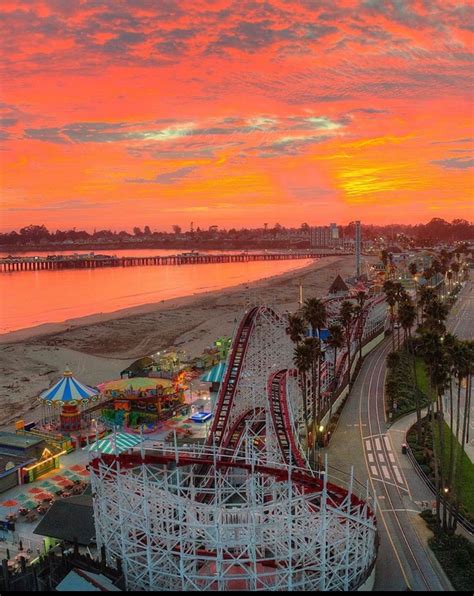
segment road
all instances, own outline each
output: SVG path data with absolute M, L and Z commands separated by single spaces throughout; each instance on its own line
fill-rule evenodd
M 391 350 L 391 339 L 387 338 L 367 356 L 348 399 L 328 450 L 329 464 L 346 471 L 352 466 L 357 479 L 364 483 L 367 479 L 377 502 L 377 512 L 380 546 L 377 563 L 375 589 L 383 591 L 404 591 L 407 587 L 415 591 L 446 591 L 452 589 L 441 572 L 426 544 L 420 537 L 426 530 L 418 514 L 421 509 L 420 501 L 416 501 L 411 489 L 412 477 L 408 484 L 404 469 L 399 463 L 400 454 L 395 452 L 388 434 L 384 410 L 384 390 L 386 371 L 386 356 Z
M 473 282 L 468 280 L 459 294 L 456 302 L 452 309 L 447 322 L 447 328 L 449 332 L 455 334 L 459 339 L 468 340 L 474 339 L 474 301 Z

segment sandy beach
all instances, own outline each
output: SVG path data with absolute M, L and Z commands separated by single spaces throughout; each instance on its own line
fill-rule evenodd
M 298 307 L 299 283 L 303 285 L 304 297 L 323 296 L 338 272 L 345 278 L 354 272 L 354 257 L 333 256 L 321 259 L 304 268 L 223 290 L 129 308 L 112 313 L 100 314 L 5 334 L 0 339 L 0 424 L 7 424 L 22 416 L 27 420 L 34 419 L 38 404 L 35 397 L 57 380 L 67 364 L 81 381 L 91 385 L 114 378 L 134 359 L 171 346 L 182 348 L 192 357 L 198 355 L 220 335 L 231 335 L 245 308 L 250 304 L 265 303 L 281 311 L 294 310 Z

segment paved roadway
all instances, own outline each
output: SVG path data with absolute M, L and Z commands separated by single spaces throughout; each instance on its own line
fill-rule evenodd
M 458 296 L 458 299 L 452 309 L 447 322 L 447 328 L 449 332 L 455 334 L 460 340 L 474 339 L 474 302 L 473 281 L 468 280 Z
M 405 464 L 400 466 L 401 454 L 394 451 L 390 437 L 387 432 L 384 410 L 384 388 L 386 372 L 386 356 L 391 350 L 391 338 L 387 338 L 367 356 L 351 392 L 328 450 L 329 464 L 346 471 L 353 467 L 357 479 L 365 484 L 367 479 L 377 502 L 377 516 L 380 539 L 380 546 L 377 563 L 375 589 L 383 591 L 403 591 L 408 588 L 415 591 L 444 591 L 452 589 L 421 536 L 426 533 L 424 523 L 417 515 L 422 508 L 420 501 L 415 501 L 424 488 L 417 477 L 408 476 Z M 412 482 L 417 485 L 416 495 L 412 495 Z
M 474 302 L 473 281 L 467 281 L 464 287 L 459 294 L 458 299 L 452 309 L 447 321 L 447 330 L 463 340 L 474 340 Z M 466 452 L 473 463 L 474 461 L 474 402 L 471 402 L 471 410 L 469 420 L 469 439 L 466 446 Z M 465 401 L 465 383 L 463 383 L 461 394 L 460 413 L 460 430 L 463 426 Z M 455 382 L 454 393 L 454 397 L 453 420 L 456 421 L 457 413 L 457 385 Z M 445 400 L 445 419 L 448 424 L 450 423 L 450 411 L 448 398 L 446 393 Z

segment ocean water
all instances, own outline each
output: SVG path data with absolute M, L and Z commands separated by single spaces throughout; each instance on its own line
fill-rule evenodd
M 64 322 L 69 319 L 100 313 L 109 313 L 122 309 L 216 290 L 254 281 L 305 267 L 311 263 L 311 259 L 298 260 L 171 266 L 142 266 L 122 268 L 78 269 L 55 271 L 32 271 L 0 273 L 0 334 L 48 323 Z M 119 250 L 107 251 L 108 254 L 145 256 L 175 254 L 181 251 L 146 250 Z M 73 250 L 55 254 L 71 254 Z M 35 250 L 34 255 L 42 254 Z

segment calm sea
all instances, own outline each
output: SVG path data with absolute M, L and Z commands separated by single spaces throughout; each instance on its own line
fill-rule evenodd
M 100 313 L 107 313 L 134 306 L 211 291 L 257 280 L 301 268 L 311 263 L 310 259 L 297 260 L 176 266 L 144 266 L 124 268 L 109 268 L 84 270 L 34 271 L 0 273 L 0 334 L 46 323 L 64 322 L 69 319 Z M 181 250 L 132 250 L 95 251 L 118 255 L 156 255 L 177 254 Z M 42 253 L 35 251 L 30 254 L 69 254 L 88 251 L 67 251 Z M 0 252 L 0 257 L 8 255 Z

